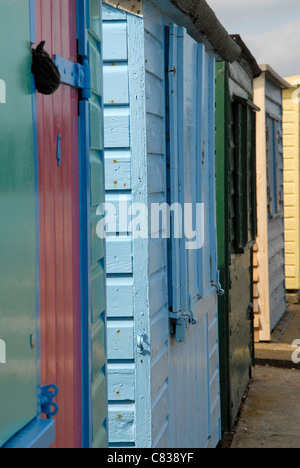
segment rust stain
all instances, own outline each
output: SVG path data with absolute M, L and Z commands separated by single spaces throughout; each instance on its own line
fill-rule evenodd
M 112 100 L 111 99 L 110 104 L 114 104 L 115 102 L 116 101 Z
M 120 330 L 117 330 L 117 334 L 120 334 Z
M 116 164 L 118 161 L 114 159 L 113 162 L 114 163 Z
M 111 64 L 112 67 L 116 66 L 116 65 L 113 61 Z
M 127 185 L 127 183 L 124 183 L 124 187 L 128 186 Z
M 129 11 L 134 12 L 136 7 L 136 6 L 137 5 L 133 4 L 131 10 Z
M 118 396 L 120 393 L 120 391 L 118 390 L 115 392 Z
M 117 181 L 113 181 L 113 184 L 116 185 L 117 185 Z
M 117 419 L 121 419 L 122 417 L 122 416 L 119 412 L 117 415 Z

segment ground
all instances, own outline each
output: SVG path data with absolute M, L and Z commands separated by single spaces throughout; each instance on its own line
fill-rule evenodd
M 249 394 L 244 406 L 232 443 L 231 448 L 300 448 L 300 426 L 299 422 L 300 414 L 300 372 L 295 369 L 284 369 L 269 367 L 255 366 L 253 381 L 249 390 Z
M 291 345 L 296 339 L 300 340 L 300 305 L 289 305 L 286 314 L 273 332 L 271 343 L 261 343 L 256 345 L 256 365 L 253 371 L 253 377 L 241 406 L 241 410 L 232 434 L 226 434 L 223 439 L 222 448 L 300 448 L 300 365 L 293 363 L 292 356 L 296 349 Z

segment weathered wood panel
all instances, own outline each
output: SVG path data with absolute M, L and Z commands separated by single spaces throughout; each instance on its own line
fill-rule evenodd
M 195 43 L 184 29 L 174 26 L 170 28 L 170 44 L 168 70 L 176 70 L 176 73 L 169 73 L 169 100 L 170 118 L 169 137 L 171 202 L 204 203 L 205 238 L 203 247 L 189 252 L 183 247 L 172 240 L 172 276 L 170 300 L 174 311 L 185 310 L 190 298 L 190 305 L 198 324 L 189 327 L 184 342 L 177 342 L 173 336 L 170 340 L 169 351 L 169 383 L 170 405 L 169 419 L 170 447 L 199 447 L 216 446 L 220 435 L 220 404 L 217 303 L 216 291 L 212 286 L 212 282 L 216 281 L 216 255 L 214 139 L 215 118 L 214 85 L 215 81 L 214 62 L 207 54 L 203 46 Z
M 127 14 L 104 4 L 103 19 L 104 43 L 104 81 L 105 129 L 106 202 L 112 203 L 116 210 L 117 235 L 109 236 L 107 240 L 108 350 L 109 436 L 110 446 L 124 446 L 150 447 L 152 438 L 151 429 L 150 341 L 149 280 L 148 275 L 149 267 L 148 240 L 132 237 L 132 228 L 118 225 L 120 218 L 125 216 L 133 203 L 144 203 L 147 207 L 147 171 L 145 107 L 146 95 L 143 46 L 144 36 L 143 19 Z M 145 337 L 147 354 L 139 355 L 137 348 L 137 336 L 142 333 Z M 119 196 L 127 200 L 127 208 L 124 203 L 119 206 Z
M 269 221 L 269 270 L 270 292 L 270 312 L 271 318 L 270 322 L 271 330 L 273 330 L 285 312 L 286 311 L 285 286 L 285 265 L 284 242 L 284 225 L 283 212 L 282 215 Z
M 165 111 L 166 107 L 165 94 L 165 58 L 164 21 L 159 10 L 153 7 L 149 2 L 145 2 L 145 52 L 146 74 L 146 101 L 147 123 L 148 179 L 149 207 L 151 203 L 159 201 L 158 203 L 167 202 L 166 148 L 165 125 Z M 163 438 L 169 447 L 168 435 L 169 413 L 168 384 L 168 348 L 169 336 L 168 303 L 167 250 L 167 239 L 161 239 L 161 228 L 157 234 L 159 238 L 149 239 L 150 289 L 151 333 L 151 347 L 152 363 L 151 367 L 152 389 L 152 443 L 155 447 L 162 446 Z
M 217 73 L 216 96 L 216 160 L 218 248 L 221 283 L 225 293 L 219 300 L 220 367 L 222 405 L 222 426 L 224 431 L 230 431 L 239 409 L 242 397 L 249 381 L 249 369 L 251 365 L 251 355 L 252 329 L 249 312 L 249 308 L 252 301 L 252 282 L 251 259 L 252 253 L 251 244 L 246 247 L 241 254 L 237 249 L 237 242 L 241 213 L 237 206 L 236 200 L 240 195 L 241 184 L 237 182 L 242 175 L 242 168 L 237 157 L 237 151 L 244 147 L 245 133 L 237 130 L 238 122 L 235 103 L 235 96 L 253 101 L 253 79 L 248 70 L 238 62 L 232 65 L 223 62 L 216 66 Z M 247 202 L 243 204 L 242 210 L 246 210 L 245 217 L 251 232 L 256 221 L 256 215 L 249 201 L 255 199 L 254 186 L 247 181 Z M 254 138 L 251 146 L 251 134 L 247 132 L 247 147 L 243 153 L 252 164 L 255 157 L 255 147 Z M 251 168 L 247 167 L 247 174 L 251 174 Z M 252 128 L 249 124 L 248 130 Z
M 266 131 L 265 74 L 262 75 L 254 80 L 254 102 L 262 110 L 257 114 L 256 133 L 257 177 L 257 198 L 260 202 L 257 205 L 257 229 L 258 233 L 256 242 L 257 262 L 257 275 L 259 282 L 254 284 L 254 307 L 257 312 L 256 322 L 260 327 L 255 329 L 255 340 L 270 341 L 270 328 L 269 303 L 270 299 L 269 290 L 269 272 L 268 249 L 268 230 L 267 226 L 268 220 L 267 181 L 266 172 L 267 174 L 267 167 L 266 156 L 267 152 Z

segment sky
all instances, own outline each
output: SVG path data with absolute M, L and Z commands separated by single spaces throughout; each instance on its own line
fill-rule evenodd
M 283 77 L 300 75 L 300 0 L 207 0 L 207 2 L 215 12 L 218 18 L 230 34 L 240 34 L 242 38 L 255 57 L 259 64 L 268 64 Z

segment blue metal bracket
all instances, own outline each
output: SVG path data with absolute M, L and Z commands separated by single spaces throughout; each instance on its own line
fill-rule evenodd
M 170 316 L 171 324 L 171 334 L 175 334 L 175 338 L 177 342 L 184 342 L 186 338 L 186 333 L 189 326 L 189 316 L 184 314 L 180 312 L 179 313 L 175 313 L 171 312 L 169 316 Z
M 55 385 L 48 385 L 50 386 L 45 386 L 41 388 L 41 413 L 47 415 L 48 419 L 50 419 L 56 415 L 58 413 L 59 409 L 57 404 L 53 401 L 56 396 L 57 398 L 57 396 L 59 392 L 58 387 Z
M 61 82 L 68 85 L 79 89 L 85 91 L 85 95 L 87 98 L 91 97 L 91 74 L 90 67 L 87 61 L 82 64 L 72 62 L 55 54 L 54 59 L 54 64 L 58 67 L 61 77 Z
M 194 325 L 197 323 L 197 319 L 194 317 L 191 305 L 191 298 L 190 296 L 188 307 L 186 312 L 178 311 L 180 312 L 170 312 L 169 317 L 173 326 L 173 333 L 175 336 L 177 342 L 184 342 L 186 338 L 186 332 L 190 325 L 190 324 Z

